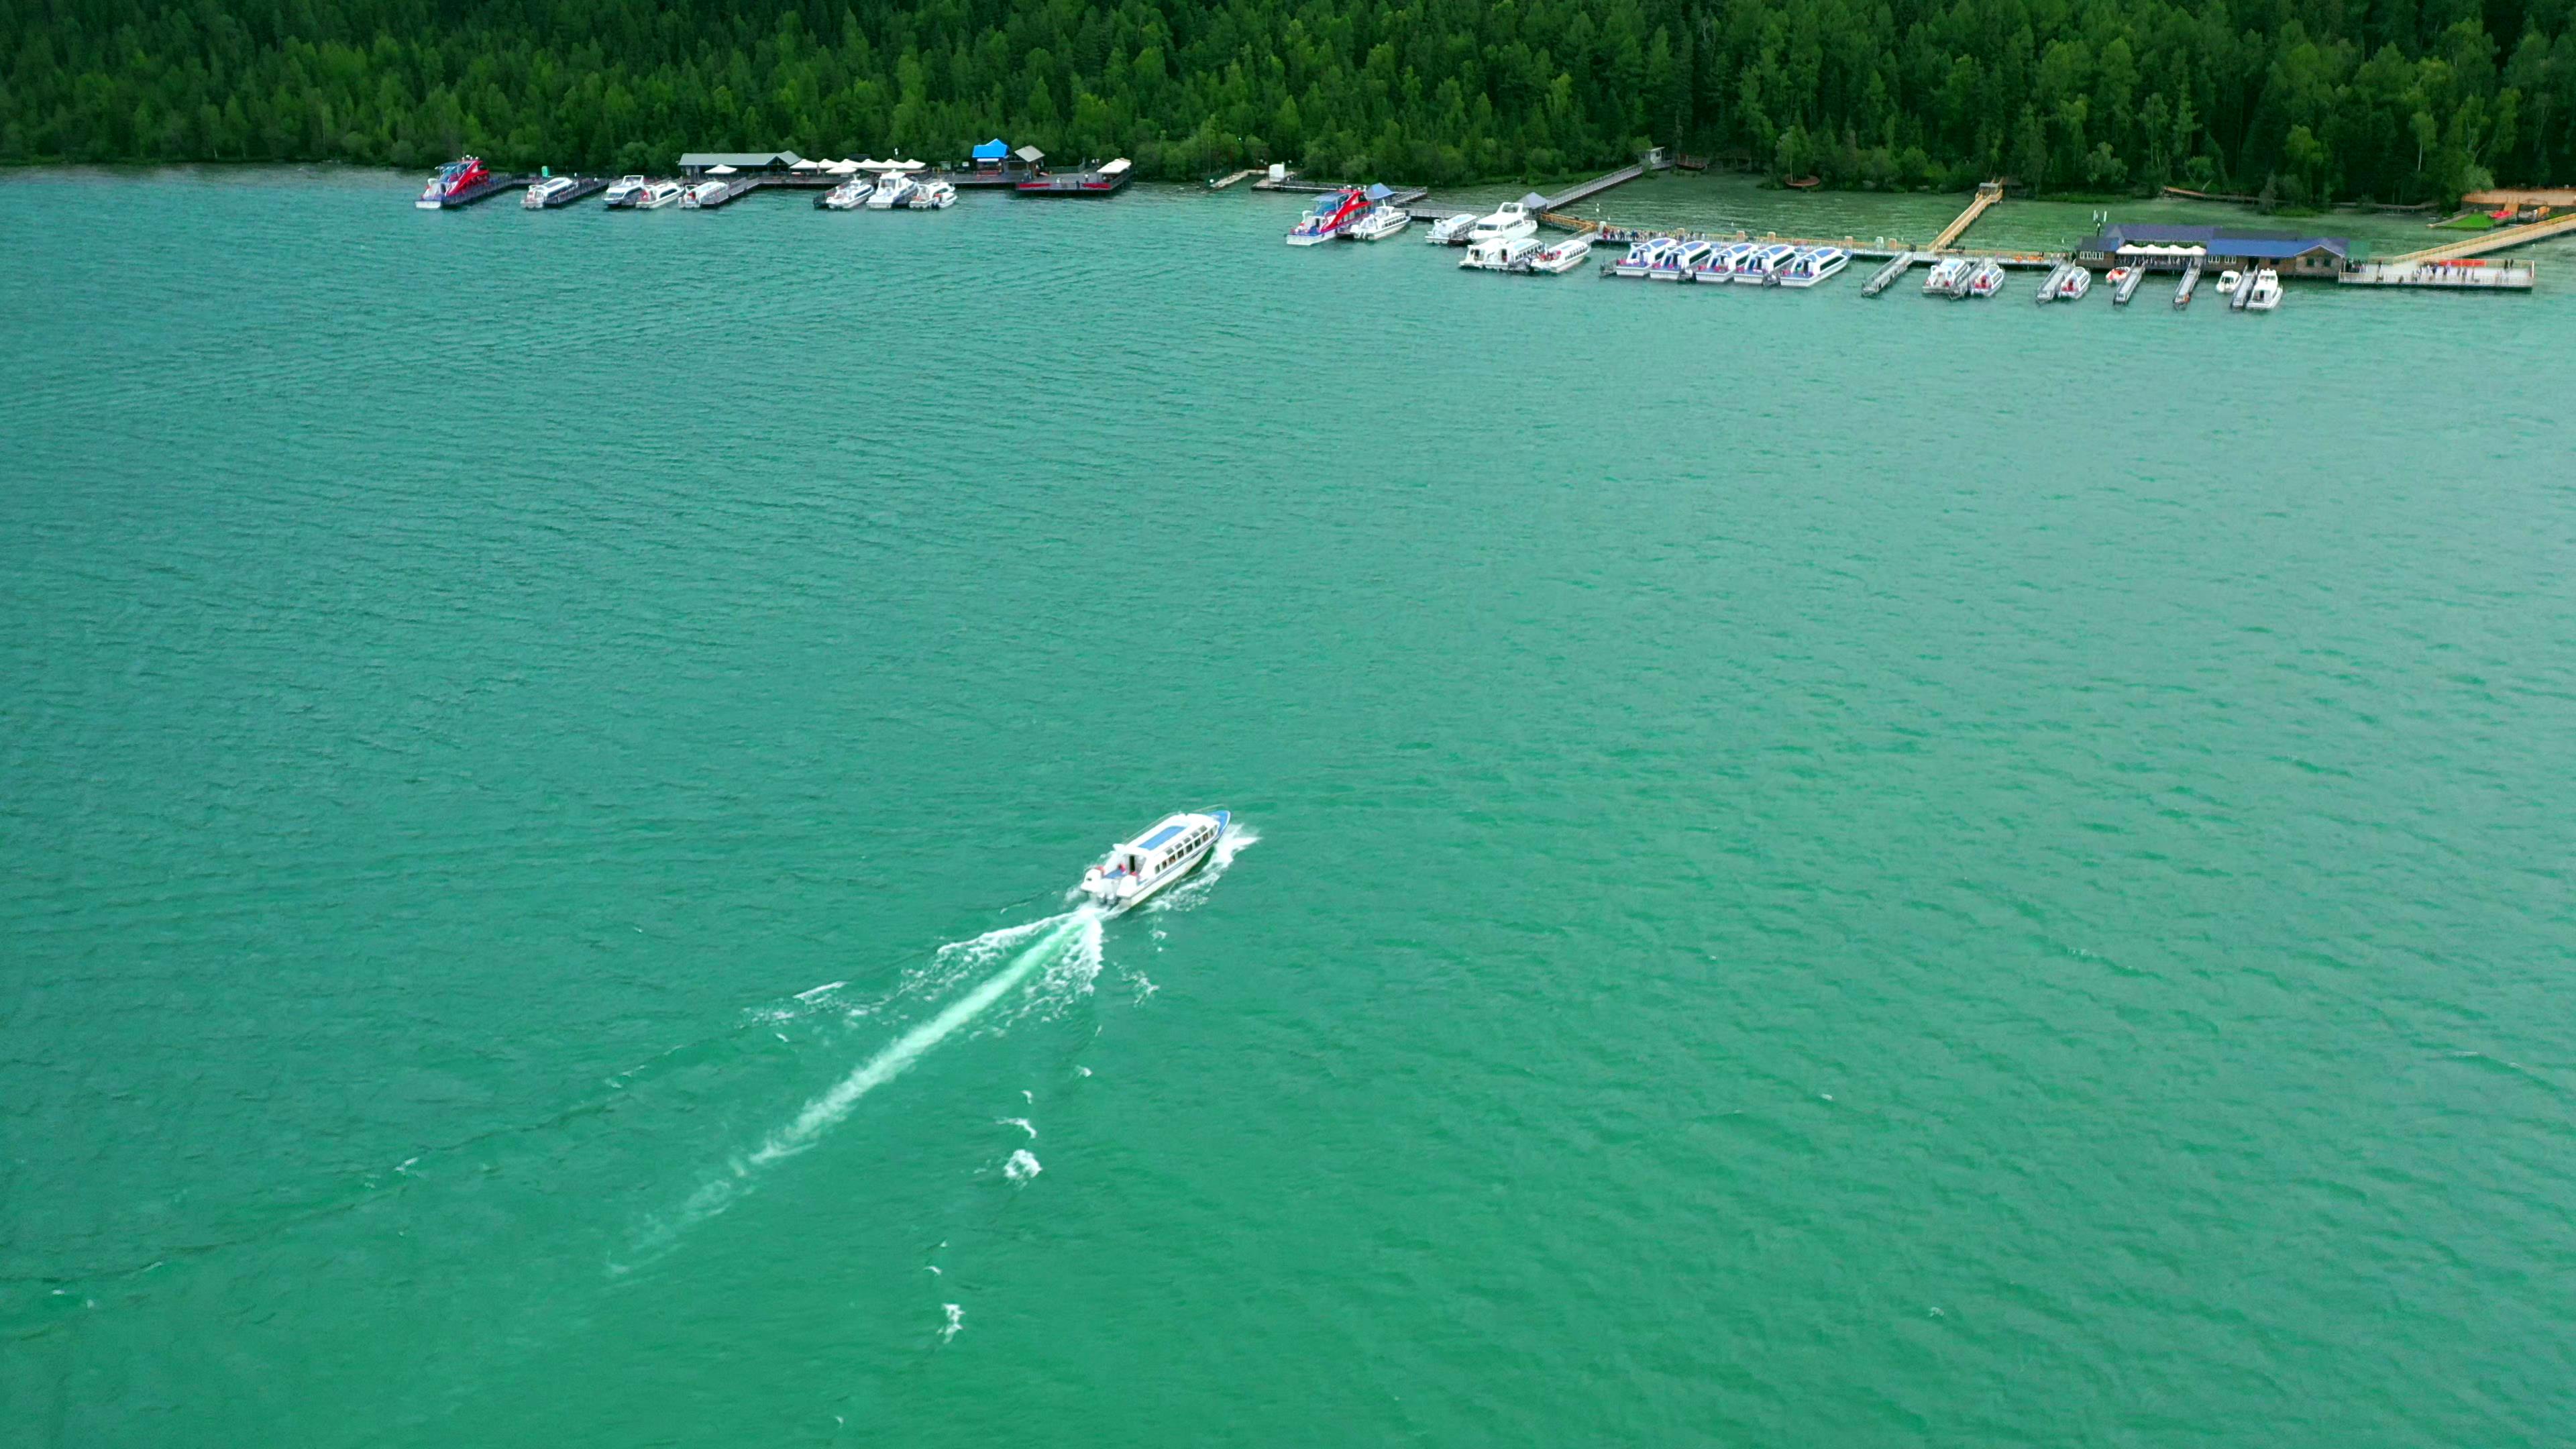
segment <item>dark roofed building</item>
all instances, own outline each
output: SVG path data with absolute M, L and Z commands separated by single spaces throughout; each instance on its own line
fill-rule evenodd
M 679 167 L 686 174 L 696 177 L 720 165 L 730 167 L 736 172 L 784 172 L 797 165 L 803 159 L 791 151 L 774 151 L 761 153 L 686 153 L 679 158 Z
M 2237 270 L 2266 265 L 2286 275 L 2331 277 L 2344 270 L 2351 249 L 2346 238 L 2315 236 L 2286 231 L 2207 226 L 2118 224 L 2078 245 L 2077 260 L 2098 267 L 2135 261 L 2156 269 L 2181 269 L 2196 247 L 2206 267 Z

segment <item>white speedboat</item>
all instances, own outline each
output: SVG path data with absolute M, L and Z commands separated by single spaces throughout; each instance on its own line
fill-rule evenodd
M 642 195 L 651 184 L 645 176 L 629 174 L 609 184 L 604 193 L 605 205 L 614 208 L 631 207 L 639 202 Z
M 1469 240 L 1469 235 L 1479 218 L 1471 213 L 1459 213 L 1435 221 L 1429 229 L 1427 239 L 1433 245 L 1467 245 Z
M 2223 270 L 2217 284 L 2217 292 L 2223 296 L 2232 294 L 2242 282 L 2241 273 L 2235 270 Z
M 2077 301 L 2087 295 L 2093 282 L 2093 277 L 2088 267 L 2071 266 L 2067 274 L 2059 282 L 2057 296 L 2060 301 Z
M 1981 299 L 1990 298 L 1998 294 L 2004 285 L 2006 273 L 1999 263 L 1989 260 L 1978 263 L 1968 277 L 1965 295 Z
M 899 172 L 888 172 L 877 180 L 864 204 L 867 209 L 890 209 L 906 203 L 918 184 L 910 177 Z
M 1588 259 L 1592 246 L 1591 240 L 1587 237 L 1578 236 L 1543 248 L 1529 258 L 1529 270 L 1536 273 L 1561 274 L 1572 271 Z
M 1510 202 L 1502 205 L 1494 212 L 1477 219 L 1469 233 L 1469 244 L 1497 240 L 1511 240 L 1535 236 L 1538 224 L 1521 202 Z
M 1165 817 L 1138 837 L 1112 847 L 1106 858 L 1086 871 L 1079 888 L 1086 898 L 1112 916 L 1130 909 L 1192 873 L 1211 857 L 1231 821 L 1229 811 L 1218 810 L 1207 813 L 1180 813 Z
M 1762 246 L 1749 257 L 1744 259 L 1734 268 L 1731 280 L 1752 285 L 1764 285 L 1768 283 L 1774 270 L 1789 261 L 1797 249 L 1789 244 L 1772 244 Z
M 639 209 L 656 209 L 668 206 L 680 200 L 686 190 L 679 182 L 666 180 L 649 183 L 633 204 Z
M 2251 279 L 2241 284 L 2249 290 L 2244 305 L 2245 310 L 2266 312 L 2276 309 L 2280 303 L 2283 290 L 2277 271 L 2267 268 L 2256 271 Z
M 556 198 L 571 190 L 577 183 L 573 177 L 560 176 L 544 178 L 530 184 L 523 197 L 523 208 L 528 209 L 544 209 Z
M 1786 265 L 1773 275 L 1780 286 L 1793 288 L 1813 287 L 1847 267 L 1850 259 L 1849 254 L 1841 248 L 1827 246 L 1801 249 Z
M 1373 241 L 1392 236 L 1404 230 L 1412 219 L 1410 213 L 1400 207 L 1381 204 L 1372 208 L 1344 233 L 1347 239 L 1362 241 Z
M 1974 265 L 1969 259 L 1953 257 L 1939 260 L 1933 266 L 1922 288 L 1925 295 L 1964 295 L 1968 277 Z
M 862 176 L 853 176 L 818 198 L 816 204 L 819 208 L 839 210 L 858 209 L 864 206 L 874 187 L 873 179 Z
M 916 183 L 902 204 L 911 209 L 944 209 L 954 205 L 958 194 L 955 186 L 947 181 L 934 180 Z
M 1669 238 L 1651 238 L 1631 244 L 1627 254 L 1612 266 L 1614 274 L 1621 277 L 1639 278 L 1648 277 L 1665 255 L 1678 248 L 1680 242 Z
M 718 204 L 725 199 L 729 184 L 722 181 L 710 180 L 691 185 L 685 189 L 680 204 L 685 208 L 701 208 Z
M 1463 269 L 1510 270 L 1517 264 L 1534 257 L 1545 246 L 1531 235 L 1480 241 L 1471 245 L 1466 256 L 1459 265 Z

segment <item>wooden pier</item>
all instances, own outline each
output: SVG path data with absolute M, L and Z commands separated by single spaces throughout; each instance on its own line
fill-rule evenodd
M 1967 208 L 1936 236 L 1930 247 L 1935 252 L 1947 250 L 1984 214 L 2003 199 L 2004 189 L 2001 181 L 1989 181 L 1981 184 Z
M 2576 211 L 2565 215 L 2523 225 L 2498 227 L 2469 235 L 2461 240 L 2437 245 L 2385 259 L 2389 263 L 2416 263 L 2446 261 L 2480 256 L 2576 231 Z
M 1543 206 L 1539 208 L 1542 212 L 1558 212 L 1644 176 L 1654 169 L 1668 169 L 1671 164 L 1668 160 L 1657 164 L 1642 161 L 1580 184 L 1554 196 L 1547 197 Z
M 1211 190 L 1224 190 L 1249 178 L 1262 175 L 1265 168 L 1253 167 L 1239 170 L 1221 178 L 1213 179 L 1208 183 Z

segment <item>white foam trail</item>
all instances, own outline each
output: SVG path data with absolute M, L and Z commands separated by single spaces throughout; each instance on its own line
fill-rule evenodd
M 941 1333 L 941 1341 L 945 1343 L 953 1339 L 962 1329 L 964 1316 L 962 1306 L 955 1303 L 946 1303 L 942 1305 L 946 1319 L 945 1325 Z
M 904 1072 L 924 1054 L 981 1014 L 1040 967 L 1058 959 L 1068 942 L 1083 941 L 1089 949 L 1078 953 L 1097 959 L 1101 920 L 1096 911 L 1085 909 L 999 934 L 1021 939 L 1033 932 L 1044 932 L 1001 970 L 872 1057 L 829 1090 L 810 1101 L 800 1113 L 747 1157 L 737 1176 L 803 1151 L 844 1118 L 865 1095 Z
M 1025 1184 L 1043 1171 L 1042 1165 L 1034 1155 L 1025 1149 L 1015 1150 L 1005 1165 L 1004 1172 L 1007 1179 L 1015 1184 Z
M 996 1125 L 1006 1125 L 1015 1126 L 1023 1130 L 1029 1139 L 1034 1139 L 1038 1136 L 1038 1132 L 1030 1121 L 1024 1118 L 1011 1118 L 1007 1119 L 997 1119 Z
M 863 1097 L 898 1076 L 942 1041 L 979 1017 L 1044 966 L 1049 972 L 1032 995 L 1060 982 L 1084 988 L 1097 973 L 1101 957 L 1102 917 L 1088 907 L 941 947 L 927 972 L 906 983 L 906 994 L 915 989 L 930 990 L 1018 948 L 999 969 L 933 1016 L 873 1055 L 831 1088 L 808 1102 L 794 1118 L 687 1198 L 672 1220 L 652 1225 L 638 1246 L 647 1257 L 668 1247 L 687 1229 L 723 1211 L 750 1186 L 760 1170 L 808 1148 L 849 1115 Z M 624 1273 L 632 1265 L 611 1263 L 611 1273 Z

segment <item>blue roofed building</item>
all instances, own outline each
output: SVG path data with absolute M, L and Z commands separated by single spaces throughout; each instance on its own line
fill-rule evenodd
M 2273 268 L 2284 276 L 2333 277 L 2344 271 L 2351 257 L 2348 239 L 2283 231 L 2212 226 L 2117 224 L 2078 245 L 2076 260 L 2091 266 L 2140 265 L 2153 270 L 2179 270 L 2194 259 L 2213 269 Z

